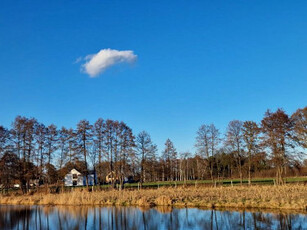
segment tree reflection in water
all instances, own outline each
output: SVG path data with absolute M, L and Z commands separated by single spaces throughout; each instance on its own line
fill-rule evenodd
M 168 207 L 145 208 L 123 207 L 87 207 L 59 206 L 55 207 L 41 206 L 15 206 L 0 206 L 0 229 L 57 229 L 61 230 L 68 229 L 136 229 L 142 229 L 146 230 L 157 229 L 217 229 L 221 230 L 226 229 L 307 229 L 307 214 L 291 213 L 273 213 L 257 211 L 219 210 L 205 210 L 193 208 L 186 208 L 180 209 Z

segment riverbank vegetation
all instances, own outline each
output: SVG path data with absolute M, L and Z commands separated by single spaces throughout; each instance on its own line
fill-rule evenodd
M 216 208 L 254 208 L 289 209 L 306 211 L 307 207 L 307 186 L 294 184 L 296 185 L 269 186 L 268 185 L 244 186 L 234 186 L 208 187 L 204 186 L 190 187 L 165 187 L 157 189 L 124 190 L 120 191 L 116 190 L 102 190 L 89 192 L 84 188 L 71 188 L 71 191 L 58 194 L 35 193 L 31 195 L 14 195 L 0 196 L 0 204 L 23 204 L 58 205 L 101 205 L 130 206 L 150 207 L 155 206 L 197 207 Z
M 307 176 L 307 161 L 304 157 L 307 146 L 307 106 L 290 115 L 281 109 L 272 112 L 268 110 L 260 122 L 234 120 L 229 122 L 224 134 L 213 124 L 202 124 L 195 133 L 195 152 L 181 152 L 176 149 L 175 145 L 170 139 L 166 140 L 164 150 L 159 154 L 156 146 L 147 132 L 143 131 L 136 135 L 128 125 L 119 121 L 99 119 L 92 124 L 86 120 L 81 120 L 74 129 L 65 127 L 59 128 L 54 124 L 46 125 L 33 118 L 17 116 L 10 128 L 0 127 L 0 189 L 5 192 L 9 191 L 13 187 L 19 187 L 24 194 L 41 187 L 50 186 L 62 187 L 65 175 L 74 167 L 86 177 L 92 169 L 97 174 L 97 183 L 101 185 L 106 184 L 106 175 L 114 175 L 111 179 L 112 187 L 122 189 L 125 182 L 137 182 L 137 186 L 149 184 L 192 184 L 196 181 L 210 181 L 215 184 L 227 179 L 234 182 L 234 178 L 238 178 L 241 184 L 247 181 L 251 186 L 253 178 L 273 178 L 272 183 L 279 185 L 285 184 L 285 177 Z

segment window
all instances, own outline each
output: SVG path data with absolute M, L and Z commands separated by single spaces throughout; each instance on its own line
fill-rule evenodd
M 73 174 L 73 179 L 77 179 L 78 178 L 77 174 Z

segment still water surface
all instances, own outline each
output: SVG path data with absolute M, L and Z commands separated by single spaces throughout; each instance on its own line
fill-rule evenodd
M 128 207 L 77 207 L 61 206 L 57 207 L 39 206 L 2 206 L 0 208 L 0 229 L 48 229 L 52 230 L 71 229 L 142 229 L 146 230 L 157 229 L 250 229 L 307 229 L 307 213 L 283 213 L 277 212 L 273 213 L 256 211 L 242 211 L 204 210 L 195 208 L 173 209 L 169 207 L 162 207 L 147 209 Z

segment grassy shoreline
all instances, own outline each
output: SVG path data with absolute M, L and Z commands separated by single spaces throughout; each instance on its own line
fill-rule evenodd
M 119 191 L 115 190 L 87 192 L 81 189 L 75 189 L 74 191 L 57 194 L 50 194 L 38 193 L 31 195 L 20 195 L 0 196 L 0 204 L 45 205 L 98 205 L 107 206 L 111 205 L 116 206 L 138 206 L 142 207 L 159 206 L 190 207 L 219 208 L 250 208 L 296 210 L 307 211 L 307 186 L 303 185 L 289 185 L 279 186 L 257 185 L 249 187 L 248 186 L 206 187 L 187 187 L 150 189 L 138 190 L 127 190 Z

